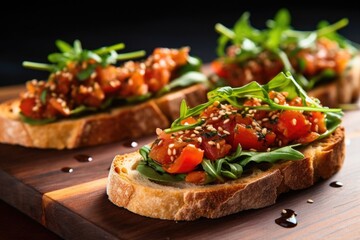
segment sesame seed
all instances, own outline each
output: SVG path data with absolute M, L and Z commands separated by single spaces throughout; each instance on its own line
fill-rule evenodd
M 184 133 L 183 131 L 178 131 L 178 135 L 179 133 L 180 135 Z
M 256 121 L 252 121 L 252 124 L 254 127 L 257 126 L 257 122 Z
M 188 144 L 189 146 L 194 147 L 196 146 L 192 144 Z
M 208 141 L 208 144 L 211 145 L 215 145 L 215 142 L 213 141 Z
M 274 115 L 272 115 L 271 118 L 273 120 L 279 116 L 276 114 Z
M 315 202 L 311 199 L 308 199 L 307 202 L 308 203 L 312 204 L 313 203 Z
M 178 142 L 183 142 L 182 138 L 178 138 L 178 140 L 177 138 Z
M 270 152 L 271 150 L 271 148 L 267 148 L 267 150 L 265 151 Z
M 174 143 L 170 143 L 172 144 L 168 144 L 170 145 L 167 147 L 172 148 L 174 147 Z
M 220 149 L 220 144 L 218 143 L 216 143 L 216 148 L 219 149 Z
M 175 157 L 174 159 L 174 156 L 172 156 L 170 157 L 171 161 L 174 161 Z
M 199 134 L 200 132 L 196 130 L 194 130 L 195 135 L 196 134 Z
M 231 119 L 227 119 L 223 121 L 224 124 L 228 123 L 230 120 Z
M 214 121 L 216 121 L 220 118 L 216 117 L 212 117 L 213 122 Z
M 258 133 L 259 132 L 263 130 L 259 127 L 257 126 L 256 125 L 255 129 Z
M 269 120 L 269 118 L 264 118 L 263 117 L 262 122 L 265 122 Z
M 282 211 L 283 214 L 286 214 L 287 212 L 284 208 Z
M 167 153 L 170 157 L 172 153 L 170 148 L 168 148 Z
M 210 115 L 210 117 L 211 119 L 214 115 L 212 112 Z
M 257 152 L 257 150 L 253 148 L 248 149 L 253 152 Z
M 187 134 L 191 131 L 187 130 L 186 129 L 185 134 Z
M 318 119 L 316 117 L 313 121 L 314 123 L 318 123 Z
M 222 116 L 226 115 L 226 112 L 224 111 L 219 111 L 219 115 Z
M 172 152 L 173 155 L 176 155 L 176 149 L 174 148 Z
M 223 131 L 223 129 L 220 125 L 218 128 L 218 131 Z
M 309 120 L 305 120 L 305 125 L 309 125 L 310 123 L 310 121 Z
M 319 128 L 319 127 L 316 123 L 315 127 L 315 131 L 318 132 Z
M 196 134 L 191 134 L 190 137 L 196 137 Z
M 278 98 L 276 97 L 272 100 L 274 100 L 274 102 L 278 104 L 280 102 Z
M 200 144 L 202 142 L 202 138 L 200 137 L 198 137 L 197 140 Z
M 202 127 L 200 126 L 195 127 L 196 130 L 202 130 Z
M 163 142 L 162 138 L 158 143 L 158 146 L 160 146 Z
M 292 124 L 294 127 L 297 123 L 297 119 L 293 118 L 292 120 Z
M 229 132 L 225 130 L 223 130 L 223 134 L 224 133 L 228 135 L 230 135 L 230 132 Z
M 226 113 L 227 115 L 231 115 L 233 113 L 231 111 L 227 111 Z
M 267 128 L 263 128 L 261 131 L 263 135 L 266 135 L 267 132 Z

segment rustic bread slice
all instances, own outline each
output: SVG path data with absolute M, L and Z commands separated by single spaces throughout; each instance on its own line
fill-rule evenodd
M 3 143 L 22 145 L 28 147 L 44 148 L 69 149 L 86 146 L 90 146 L 128 139 L 148 135 L 154 133 L 157 128 L 166 128 L 178 115 L 171 109 L 175 108 L 179 109 L 180 103 L 182 99 L 186 99 L 189 105 L 195 106 L 206 101 L 206 89 L 204 85 L 198 84 L 193 86 L 173 92 L 167 94 L 159 98 L 151 99 L 143 103 L 133 105 L 114 108 L 108 111 L 89 115 L 84 117 L 73 119 L 67 119 L 43 125 L 29 125 L 20 120 L 19 111 L 19 99 L 13 100 L 0 104 L 0 142 Z
M 337 107 L 342 104 L 346 104 L 355 103 L 359 99 L 360 93 L 360 55 L 353 58 L 342 75 L 337 79 L 327 84 L 321 85 L 308 92 L 309 96 L 312 96 L 318 98 L 324 106 L 333 107 Z
M 327 179 L 340 169 L 343 163 L 345 151 L 344 138 L 344 127 L 339 127 L 332 135 L 320 141 L 314 143 L 302 149 L 305 159 L 298 161 L 285 161 L 277 163 L 265 170 L 254 168 L 252 173 L 237 180 L 229 181 L 223 184 L 218 184 L 201 186 L 185 183 L 169 185 L 160 184 L 149 180 L 136 171 L 136 167 L 141 158 L 140 154 L 136 152 L 124 155 L 119 155 L 114 158 L 108 177 L 107 194 L 111 202 L 118 206 L 126 208 L 135 213 L 145 216 L 155 218 L 177 220 L 193 220 L 201 217 L 212 218 L 217 218 L 244 210 L 260 208 L 274 204 L 280 194 L 289 190 L 303 189 L 312 186 L 319 178 Z

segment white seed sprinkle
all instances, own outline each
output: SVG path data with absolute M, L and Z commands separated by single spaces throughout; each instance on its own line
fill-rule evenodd
M 193 144 L 188 144 L 189 146 L 194 147 L 196 146 Z
M 198 137 L 197 140 L 200 144 L 202 142 L 202 138 L 200 137 Z
M 228 123 L 230 120 L 231 119 L 227 119 L 223 121 L 224 124 Z
M 180 135 L 184 133 L 183 131 L 178 131 L 178 135 L 179 133 Z
M 315 131 L 318 132 L 319 128 L 319 127 L 316 123 L 315 127 Z
M 220 118 L 216 117 L 212 117 L 213 122 L 214 121 L 216 121 Z
M 267 150 L 265 151 L 270 152 L 271 150 L 271 148 L 267 148 Z
M 174 143 L 170 143 L 172 144 L 168 144 L 170 145 L 167 147 L 172 148 L 175 146 Z
M 170 157 L 172 153 L 172 152 L 170 148 L 168 148 L 167 153 Z
M 220 125 L 218 128 L 218 131 L 223 131 L 223 129 Z
M 174 159 L 174 156 L 172 156 L 170 157 L 171 161 L 174 161 L 175 157 Z
M 215 145 L 215 142 L 210 140 L 209 142 L 208 140 L 208 144 L 211 145 Z
M 183 142 L 182 138 L 178 138 L 177 141 L 179 142 Z
M 278 98 L 276 97 L 272 100 L 274 100 L 274 102 L 278 104 L 280 102 Z
M 218 143 L 216 143 L 216 148 L 219 149 L 220 149 L 220 144 Z
M 172 152 L 172 155 L 176 155 L 176 149 L 174 148 Z
M 200 132 L 196 130 L 194 130 L 195 135 L 196 134 L 199 134 Z
M 263 128 L 261 131 L 263 135 L 266 135 L 267 132 L 267 128 Z
M 223 134 L 224 133 L 228 135 L 230 135 L 230 132 L 229 132 L 225 130 L 223 130 Z
M 276 114 L 274 115 L 272 115 L 271 118 L 273 120 L 279 116 Z
M 214 113 L 211 113 L 210 116 L 211 119 L 214 115 Z
M 282 211 L 283 214 L 286 214 L 287 212 L 284 208 Z
M 253 152 L 257 152 L 257 150 L 253 148 L 248 149 Z
M 263 117 L 262 122 L 265 122 L 269 120 L 269 118 L 264 118 Z
M 252 126 L 255 126 L 253 127 L 257 126 L 257 122 L 256 121 L 252 121 Z
M 196 130 L 202 130 L 202 127 L 200 126 L 195 127 Z
M 257 126 L 256 125 L 255 129 L 258 133 L 259 132 L 263 130 L 259 127 Z
M 292 121 L 292 125 L 295 126 L 296 126 L 297 122 L 297 119 L 293 118 Z
M 313 121 L 314 123 L 318 123 L 318 119 L 316 117 Z
M 191 134 L 190 137 L 192 137 L 192 138 L 197 136 L 195 135 L 197 134 Z
M 311 199 L 308 199 L 307 202 L 308 203 L 312 204 L 313 203 L 315 202 Z

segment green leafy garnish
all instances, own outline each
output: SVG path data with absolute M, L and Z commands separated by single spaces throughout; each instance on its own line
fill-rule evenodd
M 273 19 L 267 21 L 267 28 L 260 30 L 252 27 L 249 20 L 250 16 L 249 12 L 244 12 L 239 19 L 231 29 L 219 23 L 215 24 L 215 29 L 220 35 L 218 39 L 217 53 L 219 57 L 223 57 L 225 62 L 235 62 L 240 63 L 257 57 L 260 52 L 269 52 L 272 56 L 276 56 L 284 65 L 284 71 L 288 71 L 297 76 L 297 80 L 301 87 L 307 90 L 313 88 L 317 81 L 307 80 L 303 74 L 295 71 L 290 63 L 289 55 L 293 55 L 300 50 L 314 47 L 318 38 L 323 37 L 336 41 L 341 48 L 347 48 L 354 56 L 358 51 L 358 46 L 345 38 L 336 32 L 348 24 L 348 19 L 344 18 L 330 25 L 326 22 L 320 22 L 317 29 L 313 31 L 302 31 L 294 30 L 290 24 L 291 18 L 289 11 L 286 9 L 280 9 Z M 225 50 L 229 43 L 238 47 L 235 58 L 230 58 L 225 56 Z M 299 67 L 304 70 L 304 63 Z M 317 79 L 323 76 L 316 77 Z
M 86 68 L 81 71 L 77 76 L 79 80 L 85 80 L 92 74 L 95 69 L 97 65 L 106 66 L 110 64 L 115 64 L 119 60 L 124 60 L 146 56 L 144 55 L 147 54 L 143 50 L 134 52 L 119 54 L 117 52 L 125 47 L 125 44 L 121 43 L 116 44 L 111 46 L 104 47 L 94 50 L 89 50 L 83 49 L 81 42 L 79 40 L 75 40 L 72 47 L 69 43 L 62 40 L 57 40 L 55 43 L 60 52 L 54 53 L 48 55 L 48 59 L 51 64 L 38 63 L 34 62 L 24 61 L 23 64 L 24 67 L 52 72 L 60 71 L 67 67 L 70 62 L 81 63 L 91 60 L 96 62 L 90 65 Z
M 341 109 L 331 109 L 320 105 L 317 100 L 309 97 L 306 93 L 288 72 L 279 74 L 264 86 L 254 82 L 238 88 L 224 87 L 216 89 L 208 93 L 208 102 L 197 106 L 193 108 L 189 108 L 184 99 L 180 106 L 180 117 L 173 122 L 172 127 L 164 131 L 168 133 L 189 129 L 194 129 L 195 127 L 203 124 L 203 120 L 199 119 L 197 123 L 189 125 L 182 125 L 181 121 L 190 117 L 197 118 L 201 112 L 211 105 L 216 101 L 223 104 L 228 103 L 241 109 L 246 108 L 241 103 L 246 99 L 251 98 L 257 98 L 267 105 L 255 106 L 245 106 L 250 109 L 258 109 L 268 111 L 281 110 L 310 111 L 316 111 L 325 113 L 327 131 L 319 136 L 318 139 L 325 138 L 335 131 L 341 122 L 342 113 Z M 246 151 L 242 150 L 240 144 L 237 148 L 231 155 L 212 161 L 208 159 L 204 158 L 201 164 L 197 169 L 205 171 L 207 178 L 205 183 L 218 182 L 222 183 L 229 179 L 237 179 L 241 177 L 245 168 L 252 162 L 259 164 L 264 162 L 273 164 L 280 160 L 290 160 L 294 161 L 304 159 L 304 155 L 299 151 L 295 149 L 304 145 L 299 144 L 270 149 L 266 152 Z M 185 177 L 184 174 L 169 174 L 157 163 L 152 160 L 149 156 L 150 147 L 146 146 L 140 150 L 142 158 L 137 169 L 142 174 L 152 180 L 163 182 L 174 182 L 183 181 Z M 280 105 L 271 100 L 268 93 L 272 90 L 279 92 L 287 92 L 289 100 L 299 96 L 303 102 L 303 106 Z

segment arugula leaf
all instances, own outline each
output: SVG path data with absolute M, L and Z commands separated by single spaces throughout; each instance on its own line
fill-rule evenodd
M 257 163 L 266 162 L 273 163 L 279 160 L 300 160 L 304 158 L 304 155 L 300 152 L 294 149 L 293 147 L 299 146 L 299 144 L 295 145 L 292 145 L 276 149 L 269 152 L 259 152 L 243 151 L 241 155 L 241 156 L 245 156 L 245 157 L 240 163 L 243 167 L 247 165 L 248 163 L 252 161 Z
M 21 113 L 20 114 L 21 120 L 26 123 L 32 125 L 41 125 L 51 123 L 56 121 L 57 120 L 56 118 L 40 119 L 34 119 L 27 117 Z

